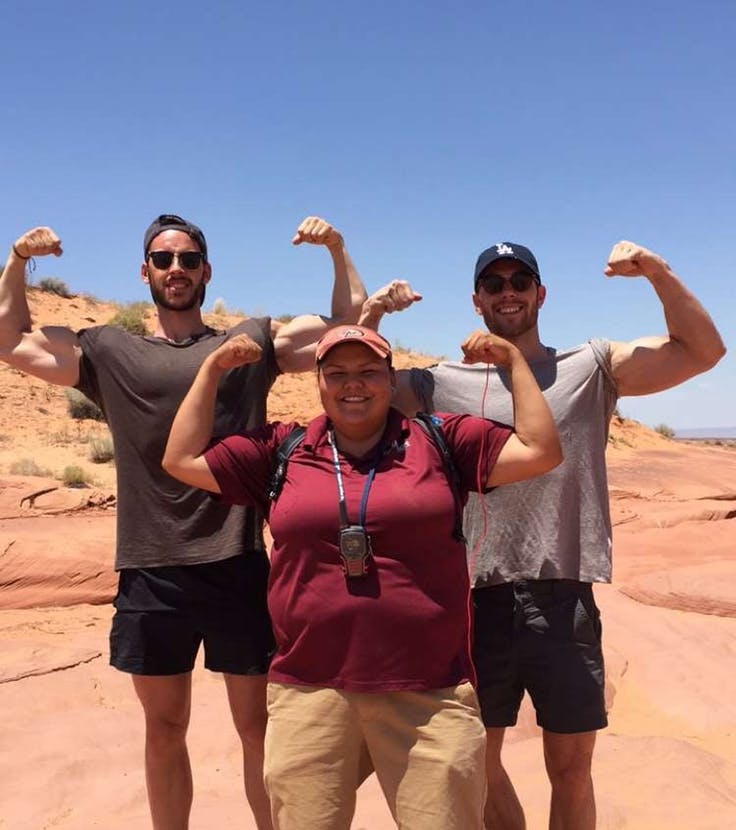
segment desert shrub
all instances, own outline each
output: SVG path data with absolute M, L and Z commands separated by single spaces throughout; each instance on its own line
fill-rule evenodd
M 76 465 L 70 465 L 65 467 L 61 475 L 61 479 L 66 487 L 86 487 L 90 485 L 92 480 L 90 476 L 80 467 Z
M 64 281 L 56 278 L 47 277 L 40 280 L 37 285 L 38 289 L 45 292 L 52 293 L 67 299 L 73 297 L 73 295 Z
M 10 473 L 15 475 L 47 477 L 51 477 L 51 471 L 40 467 L 32 458 L 23 458 L 11 464 L 9 469 Z
M 675 437 L 675 432 L 672 428 L 665 424 L 661 423 L 654 427 L 654 430 L 661 435 L 667 438 L 671 439 Z
M 105 436 L 101 438 L 95 438 L 90 441 L 89 457 L 92 462 L 97 463 L 105 463 L 114 459 L 114 448 L 112 440 L 110 436 Z
M 288 323 L 294 319 L 295 315 L 287 314 L 283 314 L 274 318 L 277 322 L 284 323 Z
M 218 315 L 223 315 L 227 314 L 227 307 L 224 298 L 217 298 L 214 302 L 212 308 L 212 313 Z
M 149 307 L 147 303 L 139 302 L 122 305 L 114 316 L 110 319 L 109 324 L 120 327 L 133 334 L 138 335 L 146 335 L 148 332 L 146 325 L 146 314 Z
M 86 397 L 83 393 L 76 389 L 72 388 L 66 388 L 65 393 L 67 401 L 69 415 L 76 420 L 89 419 L 99 421 L 104 421 L 105 419 L 103 412 L 97 405 Z

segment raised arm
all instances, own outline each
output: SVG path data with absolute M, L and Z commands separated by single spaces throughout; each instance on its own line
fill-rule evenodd
M 332 225 L 318 217 L 307 217 L 300 225 L 291 243 L 296 245 L 304 243 L 324 245 L 332 257 L 334 269 L 334 282 L 330 317 L 303 315 L 296 317 L 288 323 L 272 322 L 272 332 L 277 363 L 283 372 L 301 372 L 313 369 L 316 343 L 327 330 L 336 325 L 356 323 L 366 297 L 366 291 L 348 253 L 342 236 Z
M 514 432 L 503 447 L 486 483 L 488 487 L 511 483 L 545 473 L 559 464 L 563 457 L 555 423 L 548 405 L 525 359 L 517 347 L 500 337 L 479 329 L 469 336 L 462 345 L 465 363 L 493 363 L 509 372 L 514 414 Z
M 405 310 L 415 303 L 422 300 L 422 295 L 415 291 L 407 281 L 399 280 L 393 280 L 369 296 L 364 302 L 358 323 L 367 327 L 377 330 L 384 315 Z M 395 391 L 392 401 L 392 405 L 410 417 L 414 416 L 422 407 L 421 403 L 412 387 L 410 380 L 410 370 L 397 370 L 395 374 Z
M 611 352 L 612 370 L 621 396 L 649 394 L 670 388 L 712 367 L 726 352 L 725 346 L 707 311 L 674 273 L 662 257 L 633 242 L 623 241 L 613 246 L 605 272 L 608 276 L 645 276 L 652 285 L 662 304 L 668 332 L 666 336 L 645 337 L 629 342 L 613 342 Z
M 212 437 L 218 383 L 223 373 L 238 366 L 256 362 L 261 359 L 262 349 L 248 335 L 239 335 L 227 341 L 204 360 L 190 389 L 180 405 L 172 425 L 162 461 L 163 468 L 173 477 L 191 486 L 219 494 L 221 490 L 203 455 Z
M 51 254 L 59 257 L 62 253 L 60 238 L 48 227 L 37 227 L 23 234 L 13 244 L 0 280 L 0 360 L 13 367 L 55 384 L 73 386 L 79 379 L 79 361 L 81 353 L 76 334 L 66 327 L 47 326 L 33 331 L 26 295 L 25 280 L 26 262 L 32 257 L 39 257 Z

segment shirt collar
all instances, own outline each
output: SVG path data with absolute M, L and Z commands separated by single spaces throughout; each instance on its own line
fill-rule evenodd
M 403 445 L 404 441 L 409 434 L 409 420 L 398 410 L 392 407 L 388 411 L 387 422 L 382 441 L 385 447 Z M 304 440 L 304 447 L 314 451 L 321 446 L 327 444 L 327 433 L 332 425 L 327 415 L 323 413 L 315 418 L 307 424 Z

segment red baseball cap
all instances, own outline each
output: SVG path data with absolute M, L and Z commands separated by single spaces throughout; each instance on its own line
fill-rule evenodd
M 316 361 L 320 363 L 331 349 L 346 342 L 359 342 L 367 347 L 380 357 L 391 362 L 392 353 L 390 343 L 373 329 L 357 325 L 342 325 L 331 329 L 319 340 L 316 350 Z

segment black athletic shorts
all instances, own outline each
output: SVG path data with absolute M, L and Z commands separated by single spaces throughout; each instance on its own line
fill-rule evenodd
M 604 695 L 604 675 L 600 614 L 595 604 L 591 584 L 567 580 L 539 580 L 518 582 L 473 589 L 474 616 L 473 655 L 478 681 L 478 695 L 485 727 L 505 727 L 515 725 L 525 689 L 529 693 L 536 710 L 537 722 L 544 730 L 561 733 L 578 733 L 604 728 L 607 724 Z
M 275 647 L 266 601 L 267 583 L 270 565 L 265 552 L 249 552 L 221 561 L 203 564 L 121 570 L 110 639 L 110 664 L 120 670 L 139 675 L 170 675 L 192 671 L 200 644 L 204 643 L 205 667 L 213 671 L 244 675 L 266 674 Z

